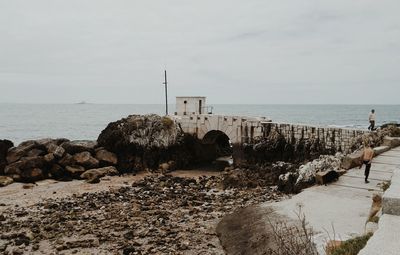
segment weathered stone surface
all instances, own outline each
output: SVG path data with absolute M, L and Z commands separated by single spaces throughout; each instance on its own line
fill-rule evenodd
M 280 176 L 278 184 L 278 189 L 287 193 L 296 193 L 303 189 L 312 185 L 315 183 L 317 178 L 320 183 L 323 184 L 333 181 L 339 177 L 339 173 L 338 173 L 343 156 L 341 153 L 337 153 L 334 155 L 322 155 L 317 159 L 302 165 L 295 171 L 290 171 Z M 329 173 L 333 171 L 335 173 Z
M 380 155 L 381 154 L 391 149 L 390 148 L 389 146 L 379 146 L 374 148 L 373 147 L 374 152 L 374 156 Z
M 384 214 L 388 214 L 400 216 L 400 173 L 396 170 L 395 170 L 392 177 L 390 186 L 386 191 L 383 196 L 382 211 Z
M 383 145 L 385 146 L 389 146 L 390 148 L 394 148 L 400 145 L 400 137 L 391 137 L 388 136 L 384 137 Z
M 178 167 L 184 167 L 197 161 L 197 156 L 194 148 L 196 141 L 192 136 L 184 134 L 179 128 L 174 121 L 166 117 L 162 117 L 157 115 L 132 115 L 118 121 L 110 123 L 101 133 L 98 138 L 98 144 L 107 150 L 116 154 L 118 158 L 118 164 L 117 166 L 120 171 L 135 171 L 147 169 L 157 170 L 160 164 L 171 160 L 175 161 Z
M 62 143 L 61 145 L 65 150 L 66 152 L 70 154 L 74 154 L 86 151 L 93 153 L 97 145 L 97 143 L 96 141 L 86 140 L 77 140 L 73 141 L 70 141 Z
M 65 171 L 71 175 L 71 176 L 75 178 L 80 176 L 84 171 L 85 173 L 85 168 L 81 166 L 66 166 L 65 169 Z
M 32 168 L 24 169 L 21 174 L 21 178 L 25 181 L 29 182 L 33 182 L 44 179 L 46 177 L 42 169 L 35 167 L 36 168 Z
M 93 169 L 88 170 L 83 173 L 82 173 L 80 177 L 83 179 L 87 179 L 89 183 L 96 183 L 98 179 L 107 175 L 118 175 L 119 173 L 117 169 L 113 166 L 108 166 L 110 167 L 105 167 L 101 168 Z
M 65 178 L 64 168 L 62 167 L 58 164 L 53 164 L 49 171 L 49 176 L 57 180 L 65 179 L 64 176 Z
M 103 149 L 96 151 L 96 159 L 99 160 L 100 164 L 103 165 L 117 165 L 118 161 L 117 155 L 114 153 L 108 151 L 104 149 Z
M 54 153 L 49 153 L 45 155 L 44 158 L 45 161 L 50 164 L 54 162 L 55 158 L 53 154 Z
M 362 162 L 363 151 L 357 151 L 350 154 L 346 155 L 343 159 L 341 167 L 346 170 L 359 166 L 363 163 Z
M 75 161 L 73 156 L 69 154 L 65 154 L 63 158 L 60 161 L 59 159 L 59 164 L 65 167 L 68 166 L 75 165 Z
M 98 167 L 99 163 L 99 162 L 96 158 L 92 157 L 90 153 L 86 151 L 84 152 L 82 152 L 78 153 L 73 156 L 74 160 L 77 164 L 82 166 L 86 168 L 87 169 L 95 168 Z
M 13 163 L 17 161 L 27 154 L 29 151 L 35 147 L 35 143 L 32 141 L 28 141 L 30 142 L 25 142 L 18 146 L 19 147 L 14 147 L 9 150 L 7 156 L 7 160 L 8 164 Z
M 6 176 L 0 176 L 0 187 L 3 187 L 8 185 L 12 183 L 13 183 L 14 180 L 10 177 Z

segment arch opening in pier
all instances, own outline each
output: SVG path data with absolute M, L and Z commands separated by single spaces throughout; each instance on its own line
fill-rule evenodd
M 203 138 L 202 143 L 205 149 L 204 152 L 206 153 L 208 160 L 217 166 L 217 168 L 223 170 L 227 166 L 231 165 L 233 162 L 232 155 L 233 151 L 230 139 L 224 132 L 217 130 L 212 130 L 208 132 Z

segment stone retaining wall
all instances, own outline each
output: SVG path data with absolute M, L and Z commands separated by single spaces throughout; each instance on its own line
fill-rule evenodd
M 341 151 L 345 153 L 351 153 L 351 146 L 353 142 L 356 137 L 363 134 L 369 131 L 367 131 L 352 129 L 334 128 L 313 126 L 297 124 L 291 124 L 277 123 L 271 122 L 269 123 L 263 123 L 263 136 L 267 137 L 272 130 L 274 130 L 283 135 L 287 141 L 297 141 L 303 139 L 319 139 L 320 142 L 325 145 L 326 149 L 333 149 L 336 151 Z

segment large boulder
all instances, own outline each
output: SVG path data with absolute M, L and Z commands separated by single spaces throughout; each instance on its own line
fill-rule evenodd
M 100 149 L 96 151 L 96 158 L 100 163 L 101 165 L 106 166 L 113 165 L 117 165 L 118 161 L 117 155 L 104 149 Z
M 93 153 L 96 147 L 97 147 L 97 143 L 96 141 L 86 140 L 76 140 L 74 141 L 68 141 L 61 144 L 61 145 L 65 150 L 66 152 L 70 154 L 74 154 L 86 151 Z
M 92 157 L 90 153 L 86 151 L 75 154 L 74 157 L 73 155 L 74 160 L 77 164 L 82 166 L 86 168 L 87 169 L 95 168 L 99 166 L 99 162 L 96 158 Z
M 29 141 L 22 143 L 16 147 L 10 148 L 7 154 L 7 160 L 8 164 L 14 163 L 15 162 L 19 160 L 23 157 L 27 155 L 28 152 L 35 148 L 36 145 L 34 141 Z
M 4 169 L 7 164 L 7 158 L 6 160 L 8 150 L 12 147 L 14 146 L 12 142 L 8 140 L 0 140 L 0 175 L 4 174 Z
M 4 172 L 7 175 L 12 176 L 15 180 L 19 181 L 28 182 L 34 182 L 43 179 L 47 177 L 47 173 L 46 168 L 47 170 L 48 165 L 46 161 L 43 156 L 38 156 L 34 157 L 23 157 L 18 161 L 10 164 L 5 167 Z
M 196 141 L 192 136 L 186 135 L 183 132 L 175 122 L 169 118 L 156 115 L 132 115 L 118 121 L 110 123 L 101 133 L 98 138 L 98 145 L 105 148 L 107 150 L 116 154 L 118 158 L 118 162 L 117 166 L 120 171 L 129 171 L 129 172 L 142 170 L 147 168 L 156 170 L 160 164 L 171 160 L 175 161 L 178 167 L 183 167 L 196 161 L 196 156 L 193 150 L 193 145 Z
M 362 163 L 363 151 L 361 150 L 359 150 L 345 156 L 342 161 L 341 167 L 346 170 L 356 167 L 360 166 Z

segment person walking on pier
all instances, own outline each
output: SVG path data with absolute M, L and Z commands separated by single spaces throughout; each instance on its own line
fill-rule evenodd
M 369 183 L 368 179 L 370 171 L 372 159 L 374 155 L 374 152 L 372 148 L 371 147 L 370 143 L 366 142 L 364 147 L 363 156 L 363 160 L 361 165 L 360 168 L 365 164 L 365 169 L 364 173 L 365 177 L 365 183 Z
M 369 125 L 368 130 L 374 131 L 375 129 L 375 119 L 376 121 L 375 111 L 376 110 L 372 109 L 369 115 L 369 119 L 370 127 Z

